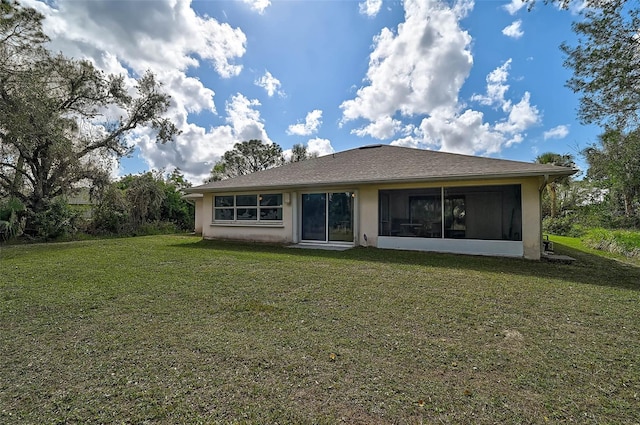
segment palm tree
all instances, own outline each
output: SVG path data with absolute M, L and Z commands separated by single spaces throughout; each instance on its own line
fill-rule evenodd
M 559 154 L 551 152 L 546 152 L 536 157 L 535 162 L 541 164 L 548 164 L 566 167 L 574 168 L 575 164 L 573 156 L 570 154 Z M 551 217 L 554 218 L 557 214 L 557 188 L 561 185 L 568 185 L 570 181 L 570 176 L 562 176 L 562 177 L 550 182 L 546 186 L 549 194 L 551 206 Z

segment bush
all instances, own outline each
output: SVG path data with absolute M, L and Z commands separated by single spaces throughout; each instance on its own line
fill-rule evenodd
M 550 217 L 545 217 L 542 222 L 543 232 L 563 236 L 575 236 L 576 233 L 580 233 L 582 229 L 574 228 L 574 226 L 576 221 L 575 216 L 571 214 L 568 214 L 563 216 L 554 218 Z
M 34 234 L 37 238 L 45 240 L 55 239 L 67 235 L 76 233 L 75 220 L 77 219 L 78 213 L 71 208 L 63 198 L 57 198 L 52 201 L 47 202 L 46 206 L 42 211 L 35 213 L 31 213 L 31 218 L 30 222 L 32 227 L 30 234 Z
M 588 231 L 582 239 L 583 243 L 591 248 L 605 251 L 624 255 L 628 257 L 640 257 L 640 232 L 636 231 L 620 230 L 609 230 L 601 228 L 596 228 Z
M 0 240 L 5 241 L 17 238 L 24 231 L 24 222 L 23 217 L 25 210 L 24 206 L 18 199 L 13 198 L 0 201 Z

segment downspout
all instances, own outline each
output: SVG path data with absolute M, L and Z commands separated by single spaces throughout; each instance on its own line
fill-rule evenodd
M 545 174 L 543 184 L 539 188 L 539 227 L 540 231 L 539 238 L 539 243 L 540 243 L 539 247 L 541 255 L 542 255 L 544 251 L 543 234 L 542 211 L 542 199 L 543 193 L 547 186 L 550 181 L 548 174 Z

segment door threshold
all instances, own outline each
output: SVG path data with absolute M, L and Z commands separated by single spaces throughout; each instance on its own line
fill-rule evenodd
M 342 244 L 322 243 L 318 243 L 303 242 L 287 246 L 290 248 L 315 249 L 321 250 L 340 251 L 344 251 L 352 248 L 355 246 L 352 244 Z

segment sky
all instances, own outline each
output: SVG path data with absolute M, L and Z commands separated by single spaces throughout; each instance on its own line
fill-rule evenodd
M 236 143 L 252 139 L 279 144 L 287 156 L 295 143 L 321 155 L 379 143 L 531 162 L 544 151 L 575 155 L 579 168 L 587 169 L 578 151 L 597 141 L 598 127 L 581 125 L 576 115 L 580 97 L 564 86 L 572 71 L 564 67 L 560 43 L 577 44 L 570 24 L 581 17 L 576 10 L 563 11 L 539 1 L 531 11 L 521 0 L 504 1 L 378 0 L 131 0 L 22 0 L 23 5 L 34 7 L 45 15 L 44 27 L 51 40 L 49 48 L 70 57 L 89 60 L 108 73 L 124 74 L 132 87 L 136 78 L 151 69 L 172 99 L 168 115 L 182 132 L 172 143 L 158 144 L 149 128 L 138 129 L 128 138 L 135 152 L 113 167 L 114 176 L 160 169 L 168 173 L 178 168 L 192 184 L 202 184 L 218 159 Z

